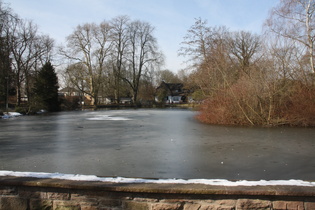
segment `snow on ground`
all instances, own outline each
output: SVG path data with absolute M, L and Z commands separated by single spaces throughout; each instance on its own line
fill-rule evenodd
M 300 180 L 274 180 L 246 181 L 248 180 L 231 181 L 223 179 L 191 179 L 187 180 L 181 179 L 149 179 L 135 178 L 113 177 L 98 177 L 94 175 L 65 174 L 59 173 L 30 172 L 20 172 L 0 170 L 0 176 L 30 177 L 41 178 L 47 178 L 68 180 L 85 181 L 98 181 L 102 182 L 123 183 L 143 183 L 166 184 L 200 184 L 222 186 L 272 186 L 276 185 L 289 186 L 308 186 L 315 187 L 315 182 L 311 182 Z
M 3 119 L 6 119 L 16 117 L 23 115 L 17 112 L 7 112 L 3 114 L 5 115 L 2 116 Z M 0 117 L 1 119 L 1 115 Z

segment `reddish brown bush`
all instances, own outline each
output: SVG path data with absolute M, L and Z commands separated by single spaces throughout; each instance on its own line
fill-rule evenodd
M 271 84 L 263 86 L 261 83 L 255 83 L 249 80 L 241 80 L 224 91 L 218 92 L 212 97 L 206 100 L 200 107 L 200 113 L 197 117 L 200 121 L 211 124 L 238 125 L 251 125 L 276 126 L 280 125 L 301 126 L 315 126 L 315 88 L 312 86 L 308 86 L 296 81 L 291 81 L 284 84 L 277 85 Z
M 304 86 L 299 85 L 288 99 L 285 112 L 283 112 L 283 117 L 287 122 L 287 124 L 295 126 L 315 126 L 315 89 L 314 87 L 310 87 Z

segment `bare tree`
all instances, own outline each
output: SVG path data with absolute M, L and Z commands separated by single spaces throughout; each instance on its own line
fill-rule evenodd
M 80 69 L 82 75 L 83 75 L 82 79 L 84 79 L 88 85 L 88 88 L 82 90 L 91 97 L 91 105 L 97 105 L 98 96 L 101 85 L 104 81 L 104 75 L 107 69 L 106 63 L 108 60 L 112 46 L 112 40 L 110 34 L 111 26 L 105 21 L 98 25 L 94 24 L 89 24 L 79 25 L 72 34 L 67 37 L 67 50 L 61 50 L 61 53 L 73 63 L 79 63 L 82 65 Z
M 162 61 L 162 54 L 158 50 L 156 38 L 153 35 L 154 28 L 148 23 L 139 21 L 134 21 L 129 24 L 128 33 L 129 41 L 130 43 L 128 47 L 127 63 L 125 75 L 123 79 L 128 83 L 132 91 L 132 98 L 134 103 L 137 103 L 137 99 L 141 78 L 145 74 L 151 71 L 160 65 Z
M 178 83 L 182 82 L 177 75 L 173 72 L 169 70 L 159 70 L 158 72 L 157 70 L 155 74 L 156 78 L 156 85 L 161 85 L 159 84 L 163 81 L 167 83 Z
M 127 31 L 128 31 L 129 17 L 127 16 L 120 16 L 111 20 L 111 26 L 112 28 L 111 35 L 113 42 L 112 56 L 113 78 L 113 83 L 115 100 L 118 104 L 119 103 L 120 97 L 120 93 L 122 76 L 122 72 L 126 67 L 126 56 L 128 48 L 129 43 L 129 39 Z
M 197 19 L 194 25 L 188 30 L 187 34 L 184 38 L 184 40 L 181 44 L 182 46 L 179 51 L 179 55 L 185 56 L 192 63 L 189 68 L 192 70 L 191 79 L 199 89 L 195 91 L 196 98 L 203 98 L 209 96 L 219 89 L 227 85 L 229 75 L 233 74 L 229 58 L 228 45 L 228 30 L 224 27 L 212 27 L 206 26 L 207 22 L 200 19 Z
M 271 10 L 270 16 L 266 23 L 271 32 L 276 33 L 277 35 L 291 39 L 299 43 L 303 46 L 306 47 L 309 59 L 309 72 L 315 74 L 314 67 L 314 52 L 315 30 L 315 21 L 314 17 L 315 7 L 315 0 L 281 0 L 279 5 Z
M 207 25 L 207 21 L 200 18 L 196 19 L 195 18 L 195 23 L 190 28 L 187 32 L 187 34 L 183 37 L 184 41 L 180 43 L 182 47 L 181 47 L 178 54 L 181 56 L 188 57 L 188 62 L 192 63 L 191 64 L 190 68 L 194 68 L 199 65 L 206 59 L 209 52 L 210 42 L 210 40 L 209 40 L 212 36 L 212 28 L 208 27 Z
M 294 41 L 286 38 L 269 36 L 266 39 L 264 43 L 264 51 L 265 55 L 272 64 L 274 72 L 277 74 L 276 78 L 282 80 L 287 80 L 291 79 L 292 80 L 297 79 L 298 69 L 297 71 L 299 61 L 303 55 L 303 50 L 301 53 L 301 48 L 296 46 Z
M 54 40 L 50 38 L 46 35 L 39 35 L 37 25 L 30 21 L 19 20 L 12 26 L 10 40 L 11 49 L 13 57 L 13 68 L 15 75 L 16 88 L 17 96 L 17 105 L 19 106 L 21 102 L 22 89 L 24 89 L 28 100 L 31 100 L 31 91 L 34 75 L 39 67 L 46 62 L 51 60 L 51 54 L 53 50 Z
M 241 71 L 249 75 L 250 74 L 249 69 L 250 64 L 253 62 L 254 55 L 257 53 L 261 44 L 260 41 L 260 37 L 249 32 L 241 31 L 237 32 L 231 33 L 229 41 L 230 51 L 232 56 L 236 57 L 239 63 Z
M 64 75 L 65 82 L 67 85 L 67 87 L 74 87 L 82 93 L 85 93 L 88 88 L 86 70 L 86 66 L 81 63 L 75 63 L 77 64 L 72 64 L 67 67 L 65 72 Z
M 12 77 L 13 77 L 11 65 L 11 58 L 10 60 L 11 55 L 10 38 L 10 33 L 11 25 L 15 22 L 17 21 L 17 16 L 10 10 L 12 9 L 0 1 L 0 99 L 1 101 L 5 101 L 8 106 L 9 90 L 11 89 Z
M 16 93 L 16 105 L 19 106 L 21 102 L 21 97 L 25 95 L 30 103 L 32 99 L 32 90 L 36 71 L 45 63 L 51 60 L 54 44 L 54 40 L 46 35 L 40 35 L 36 24 L 31 21 L 21 19 L 17 15 L 12 12 L 11 8 L 7 7 L 0 0 L 0 30 L 1 48 L 6 47 L 6 59 L 1 58 L 1 62 L 6 62 L 5 70 L 11 72 L 6 74 L 7 81 L 11 86 L 15 85 L 15 91 L 11 91 Z

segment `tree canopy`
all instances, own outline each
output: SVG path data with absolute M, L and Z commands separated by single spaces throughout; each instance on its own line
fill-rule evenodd
M 59 86 L 58 85 L 58 78 L 55 72 L 54 68 L 50 62 L 47 62 L 40 70 L 37 75 L 36 78 L 33 91 L 35 98 L 34 104 L 37 109 L 44 109 L 48 111 L 59 111 L 60 107 L 59 108 L 58 90 Z

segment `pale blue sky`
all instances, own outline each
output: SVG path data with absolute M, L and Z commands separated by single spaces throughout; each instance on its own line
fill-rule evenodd
M 3 0 L 3 2 L 8 3 L 13 10 L 23 18 L 33 20 L 39 27 L 40 32 L 44 33 L 55 39 L 58 44 L 64 43 L 66 37 L 71 34 L 77 25 L 87 23 L 99 23 L 104 20 L 109 20 L 120 15 L 128 15 L 133 20 L 137 19 L 148 22 L 155 27 L 155 35 L 158 41 L 160 48 L 165 55 L 166 60 L 164 68 L 176 72 L 185 67 L 183 63 L 183 58 L 177 56 L 178 50 L 188 29 L 194 24 L 196 18 L 201 18 L 207 20 L 209 26 L 225 26 L 232 30 L 245 30 L 260 34 L 263 23 L 267 17 L 270 9 L 276 5 L 280 0 L 51 0 L 47 1 L 39 0 Z

